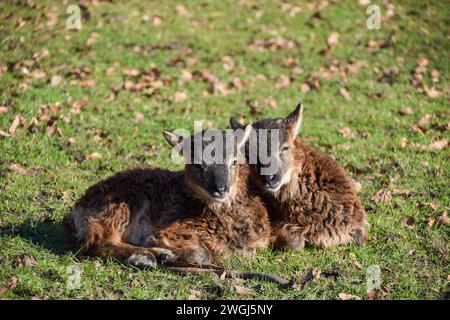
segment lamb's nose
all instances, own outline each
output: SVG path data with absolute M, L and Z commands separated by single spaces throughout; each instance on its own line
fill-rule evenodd
M 282 179 L 279 179 L 278 175 L 266 175 L 264 181 L 265 179 L 265 186 L 270 189 L 275 189 L 280 184 L 281 180 Z
M 219 199 L 224 198 L 225 194 L 226 196 L 227 191 L 226 187 L 222 186 L 217 186 L 213 192 L 212 194 L 214 198 L 218 198 Z

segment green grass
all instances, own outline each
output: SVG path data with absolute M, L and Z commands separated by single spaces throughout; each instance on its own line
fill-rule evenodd
M 15 276 L 16 286 L 3 292 L 3 298 L 22 299 L 39 298 L 62 299 L 168 299 L 188 298 L 192 289 L 202 291 L 201 298 L 241 298 L 230 283 L 212 275 L 180 276 L 159 270 L 140 271 L 111 260 L 80 259 L 70 250 L 59 226 L 60 220 L 86 188 L 99 180 L 125 168 L 146 165 L 182 169 L 171 163 L 169 149 L 161 134 L 163 128 L 192 130 L 194 120 L 205 120 L 217 128 L 226 128 L 231 115 L 241 116 L 246 120 L 286 115 L 301 99 L 306 107 L 301 135 L 314 146 L 335 157 L 362 186 L 360 196 L 368 212 L 371 227 L 369 245 L 281 252 L 266 250 L 251 258 L 236 257 L 223 262 L 229 268 L 273 272 L 300 282 L 311 268 L 338 272 L 338 277 L 323 277 L 305 284 L 303 289 L 281 289 L 270 283 L 250 281 L 240 284 L 253 290 L 261 299 L 337 299 L 340 292 L 366 298 L 366 272 L 369 265 L 380 265 L 387 299 L 439 299 L 449 296 L 449 226 L 440 224 L 428 225 L 429 217 L 436 218 L 449 209 L 450 197 L 449 149 L 431 150 L 421 147 L 450 136 L 446 125 L 450 122 L 449 101 L 449 5 L 440 1 L 396 1 L 394 16 L 382 23 L 382 30 L 367 30 L 365 8 L 354 1 L 339 1 L 322 9 L 318 20 L 312 16 L 318 10 L 300 3 L 301 12 L 294 16 L 282 10 L 280 1 L 188 1 L 188 15 L 178 15 L 174 1 L 143 2 L 138 0 L 106 2 L 88 6 L 90 19 L 82 18 L 82 30 L 66 30 L 66 7 L 59 1 L 36 1 L 32 8 L 21 1 L 4 1 L 0 7 L 0 66 L 10 66 L 0 75 L 0 105 L 8 107 L 7 112 L 0 114 L 0 130 L 7 132 L 17 114 L 29 121 L 42 116 L 41 106 L 59 104 L 60 110 L 54 114 L 54 123 L 63 135 L 46 135 L 47 123 L 42 120 L 32 129 L 20 125 L 12 137 L 0 137 L 0 285 L 6 287 Z M 122 74 L 123 69 L 149 70 L 153 64 L 169 82 L 152 92 L 120 90 L 114 97 L 112 88 L 131 78 Z M 206 69 L 227 85 L 236 76 L 244 81 L 244 87 L 232 94 L 204 94 L 210 86 L 196 76 L 185 84 L 179 81 L 182 68 L 192 72 Z M 365 63 L 355 75 L 332 71 L 330 78 L 320 80 L 320 89 L 301 92 L 300 87 L 313 71 L 328 71 L 335 60 L 342 66 L 351 60 Z M 422 80 L 428 87 L 435 86 L 441 96 L 432 98 L 414 88 L 410 80 L 420 58 L 430 60 Z M 277 37 L 294 41 L 297 45 L 292 49 L 252 51 L 249 46 L 255 41 Z M 18 62 L 33 59 L 33 54 L 48 48 L 49 55 L 38 60 L 28 70 L 44 70 L 45 78 L 37 79 L 23 74 L 23 66 L 12 68 Z M 66 284 L 69 274 L 66 268 L 77 263 L 82 270 L 81 287 L 70 290 Z M 96 79 L 95 87 L 81 87 L 72 72 L 78 68 L 90 70 L 82 79 Z M 332 30 L 340 33 L 339 42 L 327 56 L 320 55 Z M 21 252 L 33 256 L 38 264 L 31 266 L 16 265 L 15 259 Z M 392 191 L 392 200 L 376 203 L 370 198 L 382 188 Z M 399 70 L 392 83 L 378 82 L 383 70 L 395 67 Z M 426 113 L 432 115 L 424 134 L 411 129 Z M 21 174 L 10 169 L 14 163 L 24 168 L 42 167 L 43 171 L 32 174 Z M 304 72 L 295 74 L 283 64 L 288 57 L 295 59 Z M 71 113 L 72 103 L 84 98 L 90 101 L 80 114 Z M 291 84 L 283 89 L 275 86 L 280 74 L 291 76 Z M 227 72 L 221 58 L 226 55 L 233 56 L 235 68 Z M 390 46 L 366 51 L 370 40 L 377 42 L 386 41 Z M 47 26 L 47 15 L 52 10 L 60 14 L 55 25 Z M 404 216 L 413 216 L 416 222 L 412 229 L 402 225 Z M 174 103 L 173 94 L 178 91 L 187 93 L 187 100 Z M 82 156 L 98 151 L 102 158 L 80 161 Z M 52 75 L 60 75 L 63 81 L 57 86 L 49 85 Z M 149 49 L 155 45 L 177 44 L 173 49 Z M 93 32 L 99 35 L 90 48 L 85 43 Z M 162 17 L 162 24 L 156 27 L 151 21 L 154 14 Z M 338 93 L 344 86 L 351 94 L 349 101 Z M 415 112 L 410 115 L 400 115 L 398 111 L 407 106 Z M 431 72 L 435 68 L 440 74 L 438 82 L 432 83 Z M 354 135 L 344 136 L 337 131 L 347 126 Z M 174 58 L 184 62 L 184 67 L 170 66 Z M 271 96 L 278 104 L 273 108 L 264 100 Z M 266 81 L 253 80 L 256 75 L 265 75 Z M 410 190 L 409 194 L 394 193 L 395 189 Z M 259 101 L 252 112 L 248 101 Z M 145 119 L 136 122 L 136 113 L 142 113 Z M 387 9 L 377 0 L 384 16 Z M 150 22 L 143 22 L 144 14 L 150 17 Z M 409 142 L 401 148 L 403 137 Z M 110 66 L 115 71 L 108 76 Z M 188 65 L 195 58 L 196 65 Z

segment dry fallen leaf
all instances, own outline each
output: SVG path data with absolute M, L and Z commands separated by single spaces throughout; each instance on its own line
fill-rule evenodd
M 337 130 L 342 136 L 347 138 L 352 136 L 353 135 L 350 128 L 346 127 L 342 127 L 344 128 L 341 128 Z
M 188 297 L 188 300 L 198 300 L 200 297 L 202 293 L 201 292 L 201 291 L 195 289 L 191 289 Z
M 408 229 L 413 229 L 416 223 L 416 221 L 414 217 L 408 216 L 403 216 L 401 220 L 401 224 L 407 228 Z
M 85 158 L 86 160 L 97 159 L 101 158 L 103 156 L 98 152 L 95 152 L 85 155 Z
M 96 80 L 92 79 L 85 79 L 87 80 L 83 80 L 80 82 L 80 86 L 83 87 L 94 87 L 96 83 Z
M 380 285 L 382 286 L 378 289 L 372 290 L 367 291 L 368 299 L 373 300 L 385 297 L 386 295 L 387 297 L 388 292 L 387 288 L 383 285 Z
M 58 75 L 54 75 L 51 77 L 50 84 L 53 86 L 58 86 L 62 81 L 62 77 Z
M 438 219 L 437 220 L 437 224 L 448 225 L 450 225 L 450 218 L 448 216 L 448 212 L 446 211 L 444 211 L 441 216 L 440 215 Z
M 24 253 L 22 253 L 15 258 L 14 263 L 15 265 L 26 266 L 33 266 L 37 264 L 37 262 L 35 258 L 34 257 Z
M 373 196 L 372 196 L 371 200 L 377 203 L 384 202 L 389 202 L 392 200 L 392 196 L 390 191 L 389 190 L 381 189 Z
M 341 292 L 343 293 L 339 293 L 339 295 L 338 295 L 341 300 L 361 300 L 361 298 L 355 295 L 348 294 Z
M 16 277 L 13 277 L 10 281 L 6 286 L 0 287 L 0 295 L 1 295 L 7 291 L 12 289 L 16 288 L 17 284 L 18 281 Z
M 186 6 L 180 4 L 176 6 L 176 10 L 179 15 L 187 15 L 189 14 L 188 10 Z
M 27 169 L 22 167 L 18 164 L 13 164 L 9 167 L 13 172 L 24 175 L 33 174 L 39 173 L 44 171 L 44 169 L 42 167 L 38 166 L 27 168 Z
M 15 132 L 20 123 L 20 118 L 17 114 L 16 116 L 12 123 L 11 124 L 11 125 L 8 131 L 10 133 L 8 134 L 14 135 Z
M 276 84 L 276 88 L 284 88 L 289 86 L 291 82 L 289 76 L 285 75 L 280 75 L 277 80 Z
M 139 112 L 138 111 L 135 115 L 135 120 L 138 122 L 142 121 L 144 118 L 144 114 L 143 114 Z
M 153 15 L 152 21 L 153 25 L 158 26 L 162 24 L 162 18 L 159 16 L 155 15 L 154 17 Z
M 418 125 L 423 126 L 424 126 L 429 123 L 430 119 L 431 121 L 432 115 L 430 114 L 426 114 L 419 120 Z
M 345 98 L 346 100 L 350 100 L 351 96 L 349 91 L 345 88 L 343 87 L 339 89 L 339 94 Z
M 12 135 L 8 133 L 1 130 L 0 131 L 0 136 L 5 137 L 9 137 Z
M 0 106 L 0 114 L 1 114 L 5 113 L 9 111 L 9 108 L 5 106 Z
M 248 288 L 242 287 L 237 285 L 233 285 L 233 286 L 235 289 L 237 294 L 241 296 L 253 296 L 257 294 L 252 290 Z
M 402 109 L 401 108 L 400 113 L 402 115 L 410 115 L 414 113 L 412 109 L 410 107 L 406 107 Z
M 79 100 L 73 103 L 71 110 L 72 113 L 79 114 L 83 108 L 84 108 L 89 104 L 89 100 L 86 98 Z
M 434 87 L 429 88 L 426 86 L 425 85 L 424 90 L 425 92 L 428 97 L 433 98 L 439 97 L 441 93 Z
M 339 37 L 339 33 L 335 32 L 333 32 L 328 36 L 327 43 L 330 47 L 334 46 L 338 43 Z
M 432 150 L 441 150 L 449 146 L 449 140 L 445 138 L 438 140 L 431 143 L 427 145 L 427 149 Z
M 185 92 L 175 92 L 173 98 L 174 101 L 178 103 L 179 102 L 181 102 L 187 99 L 187 96 Z

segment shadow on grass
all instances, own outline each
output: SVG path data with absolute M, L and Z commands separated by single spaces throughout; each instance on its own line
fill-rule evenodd
M 0 236 L 7 236 L 5 235 L 18 236 L 29 241 L 33 244 L 41 247 L 57 255 L 63 255 L 71 252 L 75 253 L 62 228 L 60 222 L 50 221 L 35 221 L 29 220 L 18 226 L 16 225 L 3 228 L 0 231 Z

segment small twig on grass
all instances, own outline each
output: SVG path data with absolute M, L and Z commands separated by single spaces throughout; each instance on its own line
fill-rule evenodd
M 212 265 L 181 265 L 173 264 L 169 265 L 168 264 L 159 266 L 161 269 L 168 270 L 180 274 L 205 273 L 203 272 L 214 273 L 220 277 L 231 278 L 238 278 L 246 280 L 249 279 L 255 279 L 273 282 L 278 284 L 283 288 L 288 288 L 293 286 L 293 282 L 283 277 L 270 273 L 257 272 L 253 271 L 243 272 L 232 270 L 226 269 L 218 266 Z

